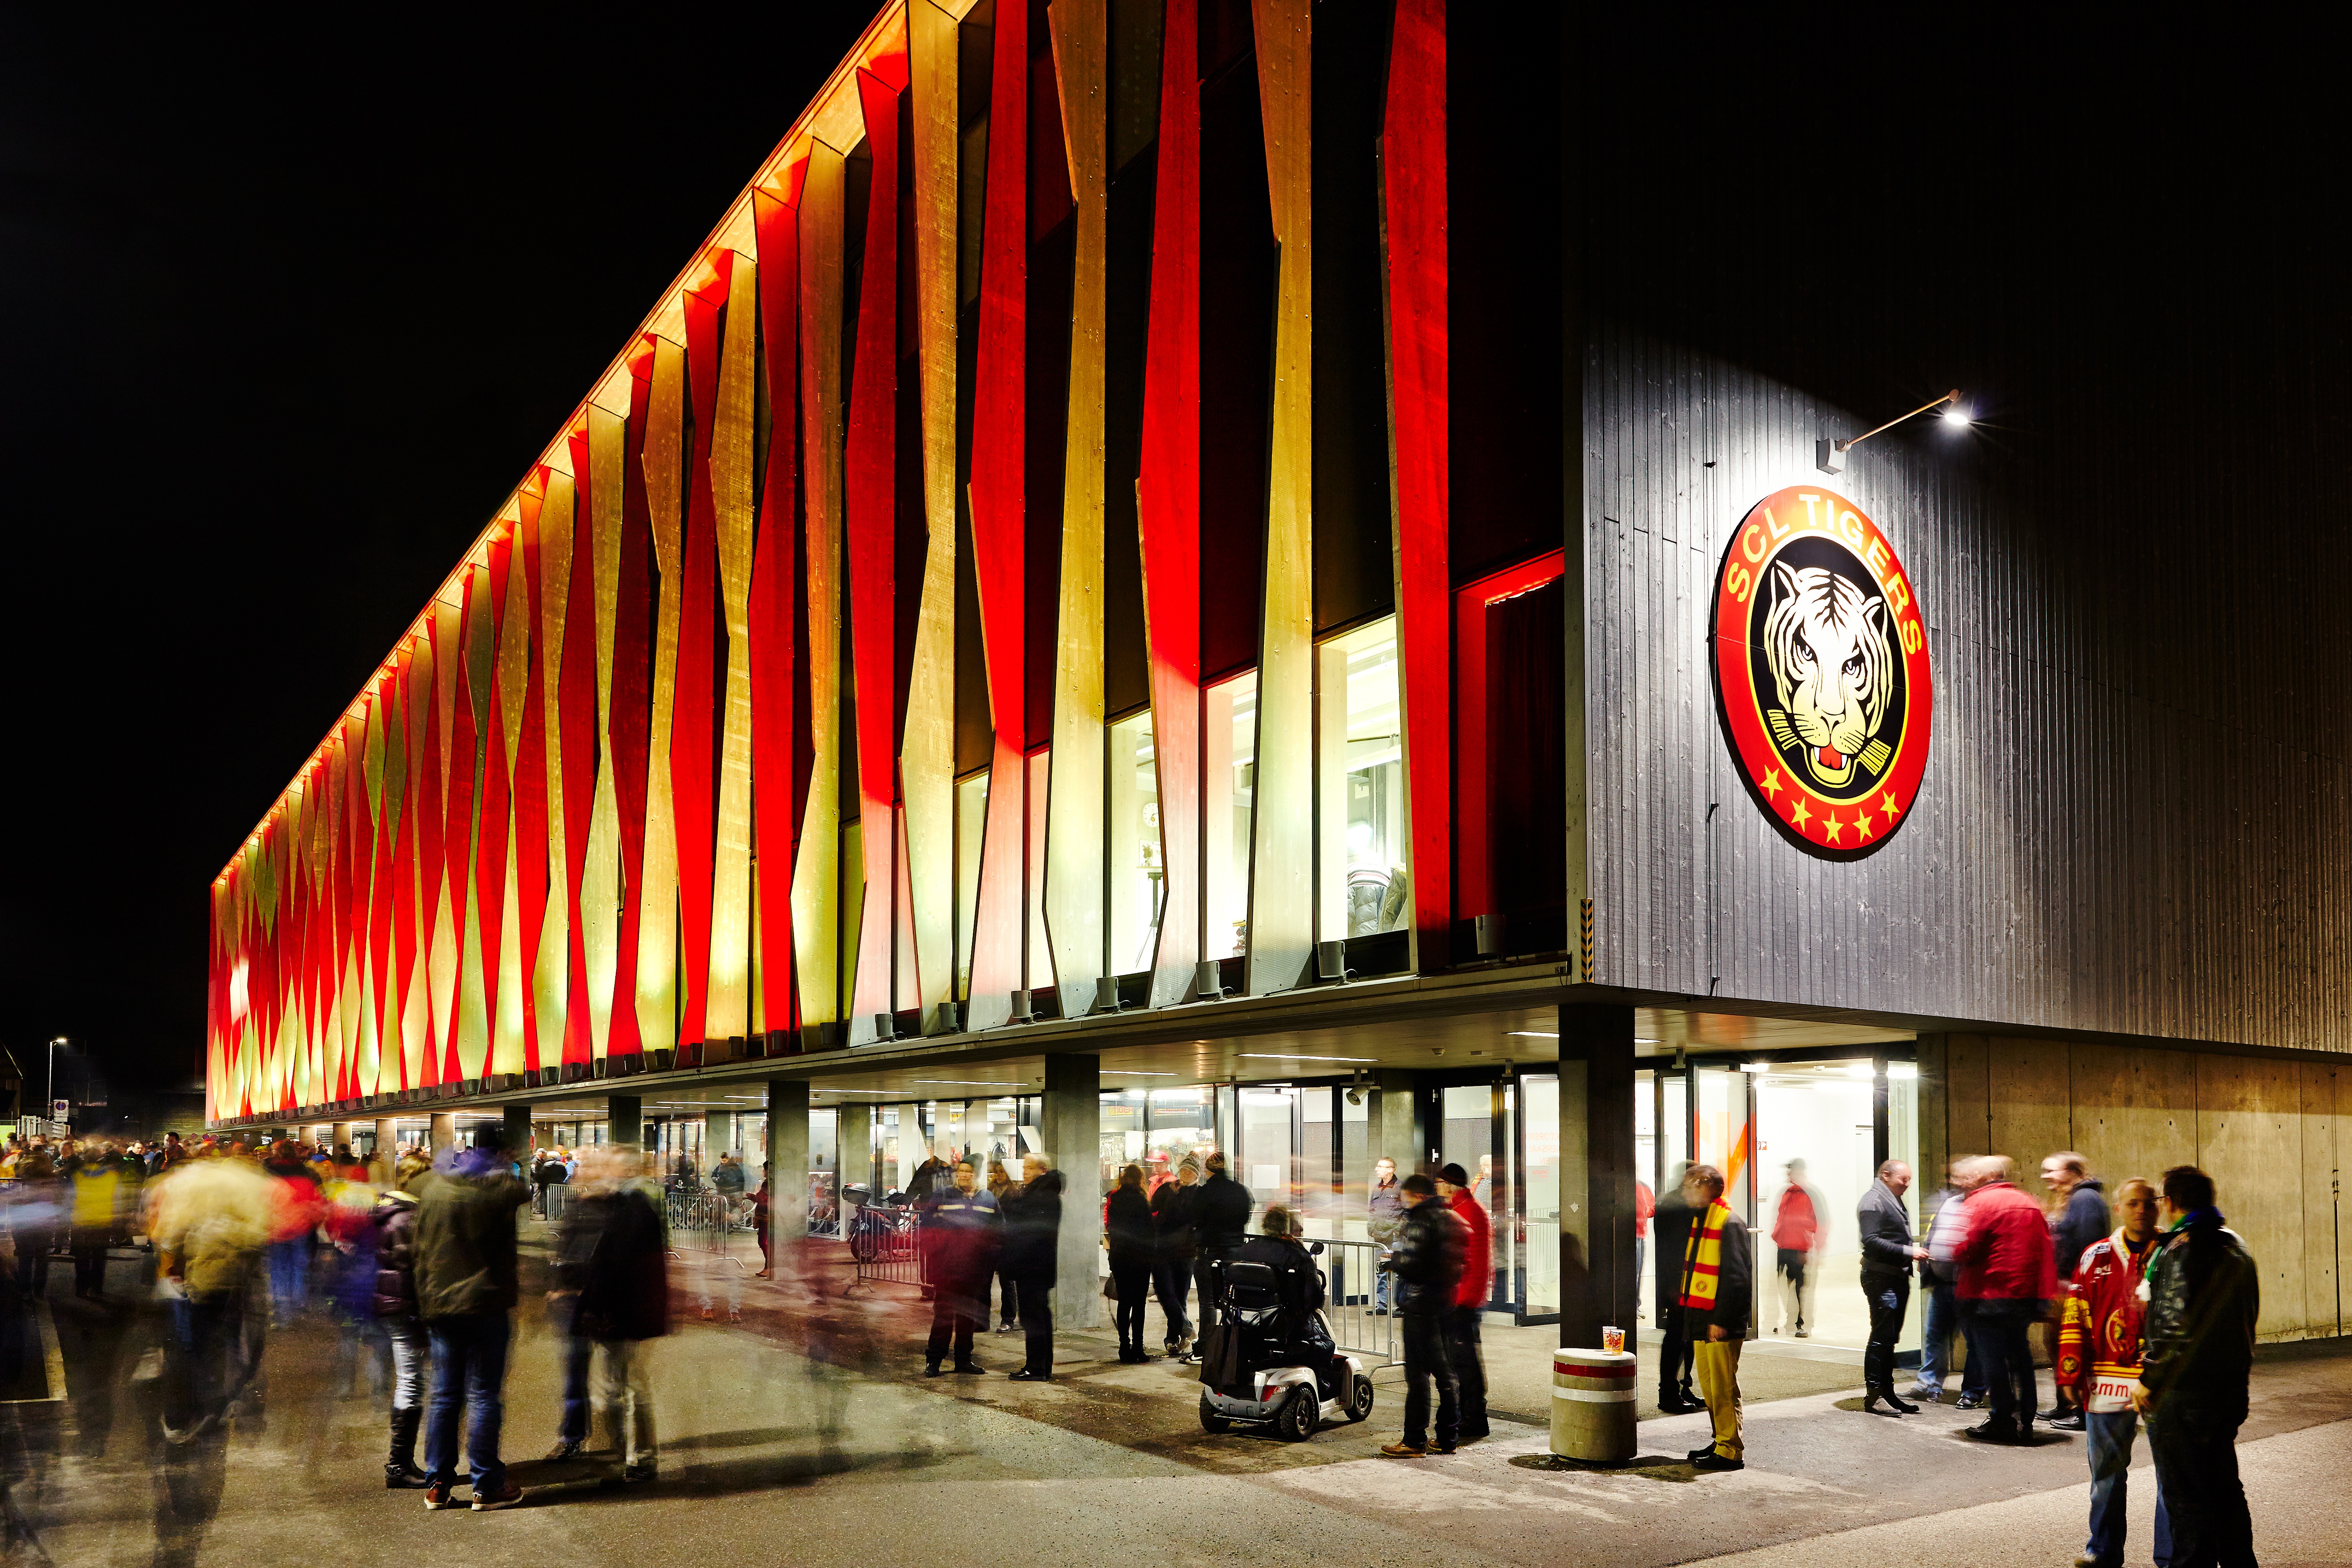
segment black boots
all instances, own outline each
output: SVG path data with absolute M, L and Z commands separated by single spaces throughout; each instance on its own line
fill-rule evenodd
M 418 1490 L 427 1485 L 428 1477 L 415 1466 L 415 1449 L 424 1409 L 421 1405 L 404 1409 L 394 1408 L 391 1414 L 391 1438 L 387 1460 L 384 1467 L 387 1490 Z

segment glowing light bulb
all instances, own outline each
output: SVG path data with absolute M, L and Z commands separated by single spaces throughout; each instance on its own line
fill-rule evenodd
M 1963 428 L 1969 426 L 1972 423 L 1970 415 L 1965 408 L 1955 403 L 1944 412 L 1942 418 L 1949 425 Z

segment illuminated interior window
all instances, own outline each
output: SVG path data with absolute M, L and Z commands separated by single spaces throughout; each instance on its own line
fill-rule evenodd
M 1410 855 L 1404 797 L 1398 653 L 1394 617 L 1388 617 L 1321 644 L 1318 650 L 1318 884 L 1321 937 L 1359 936 L 1404 927 L 1409 917 Z
M 1118 973 L 1133 973 L 1151 967 L 1164 892 L 1163 850 L 1159 813 L 1159 792 L 1151 716 L 1148 710 L 1110 727 L 1109 832 L 1111 957 Z
M 988 775 L 983 772 L 960 781 L 956 788 L 957 920 L 958 924 L 956 997 L 968 1000 L 974 937 L 977 897 L 988 786 Z
M 1246 954 L 1252 846 L 1258 682 L 1253 671 L 1207 689 L 1204 740 L 1208 798 L 1204 803 L 1207 917 L 1202 950 L 1204 956 L 1219 957 Z

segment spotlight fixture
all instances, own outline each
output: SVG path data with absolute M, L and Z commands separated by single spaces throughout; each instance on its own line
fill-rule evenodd
M 1921 414 L 1941 408 L 1946 410 L 1942 417 L 1948 424 L 1967 428 L 1972 418 L 1960 401 L 1960 393 L 1954 389 L 1934 400 L 1859 435 L 1841 441 L 1831 437 L 1818 438 L 1816 444 L 1817 466 L 1823 472 L 1834 475 L 1844 471 L 1847 453 L 1854 446 L 1874 435 Z

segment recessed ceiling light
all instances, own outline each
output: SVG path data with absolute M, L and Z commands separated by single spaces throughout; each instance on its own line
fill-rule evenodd
M 1507 1037 L 1555 1039 L 1561 1038 L 1557 1031 L 1525 1030 L 1507 1031 Z
M 1241 1060 L 1271 1060 L 1309 1061 L 1364 1062 L 1375 1062 L 1380 1059 L 1331 1056 L 1302 1055 L 1286 1053 L 1237 1053 Z

